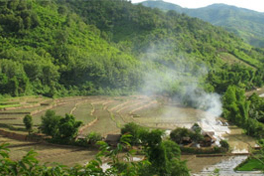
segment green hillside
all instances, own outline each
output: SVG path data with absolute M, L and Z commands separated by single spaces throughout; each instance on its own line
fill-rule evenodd
M 203 20 L 211 23 L 211 24 L 224 27 L 227 30 L 236 34 L 242 38 L 248 43 L 254 46 L 259 47 L 264 47 L 264 13 L 262 13 L 250 10 L 227 5 L 223 4 L 214 4 L 203 8 L 191 9 L 183 8 L 179 6 L 174 4 L 161 1 L 146 1 L 142 3 L 145 6 L 155 8 L 159 8 L 166 11 L 170 10 L 174 10 L 180 13 L 184 13 L 190 16 L 199 18 Z
M 0 85 L 2 94 L 21 95 L 34 93 L 47 95 L 51 96 L 57 94 L 66 94 L 71 91 L 77 94 L 92 94 L 98 92 L 100 88 L 119 89 L 133 88 L 137 83 L 139 75 L 140 63 L 132 56 L 121 51 L 104 39 L 104 34 L 93 25 L 86 24 L 80 17 L 61 4 L 50 1 L 1 1 L 1 5 L 0 28 L 1 34 L 0 38 L 3 44 L 0 50 L 0 66 L 1 80 Z
M 225 91 L 228 85 L 233 84 L 249 89 L 253 86 L 259 86 L 263 84 L 262 64 L 264 59 L 263 50 L 255 48 L 245 43 L 241 39 L 226 31 L 196 18 L 191 18 L 183 14 L 179 14 L 173 11 L 163 12 L 157 9 L 148 8 L 141 5 L 134 5 L 127 1 L 112 1 L 108 0 L 102 1 L 93 0 L 87 1 L 80 0 L 72 1 L 41 1 L 29 0 L 25 1 L 16 0 L 12 1 L 0 1 L 0 38 L 2 45 L 0 49 L 0 93 L 15 96 L 33 94 L 41 94 L 47 96 L 81 95 L 102 94 L 126 94 L 136 92 L 179 94 L 185 94 L 184 85 L 197 82 L 199 87 L 203 88 L 207 91 L 214 91 L 221 92 Z M 243 64 L 236 64 L 226 61 L 225 56 L 237 58 Z

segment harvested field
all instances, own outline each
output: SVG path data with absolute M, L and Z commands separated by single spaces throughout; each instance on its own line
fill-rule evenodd
M 97 151 L 93 151 L 78 149 L 68 149 L 63 152 L 62 152 L 59 150 L 51 155 L 50 154 L 46 154 L 40 153 L 41 154 L 37 157 L 40 159 L 41 163 L 50 162 L 56 162 L 67 165 L 68 166 L 73 166 L 77 164 L 77 163 L 82 164 L 84 164 L 93 159 L 94 159 L 95 155 L 96 155 Z M 46 151 L 49 152 L 49 151 L 50 150 Z
M 32 106 L 36 106 L 34 105 L 39 104 L 41 103 L 49 100 L 49 99 L 44 97 L 38 96 L 40 97 L 34 96 L 25 96 L 25 97 L 7 98 L 2 99 L 0 102 L 0 109 L 4 110 L 8 110 L 23 109 L 25 107 Z
M 33 97 L 26 99 L 21 99 L 20 107 L 18 108 L 5 110 L 8 112 L 33 112 L 33 122 L 36 128 L 40 124 L 41 116 L 45 114 L 46 110 L 49 109 L 56 111 L 57 115 L 65 116 L 66 113 L 70 113 L 74 115 L 77 120 L 83 121 L 84 125 L 79 130 L 79 135 L 85 135 L 91 132 L 96 132 L 105 136 L 110 133 L 120 133 L 120 128 L 125 124 L 129 122 L 134 122 L 147 127 L 165 129 L 174 129 L 177 127 L 190 127 L 193 123 L 200 122 L 205 115 L 203 111 L 191 108 L 182 107 L 177 104 L 165 104 L 145 96 L 108 97 L 100 96 L 93 96 L 89 97 L 71 97 L 56 99 L 57 100 L 38 98 L 35 101 Z M 11 144 L 11 157 L 14 159 L 19 159 L 32 149 L 39 153 L 38 158 L 41 163 L 48 162 L 59 162 L 66 165 L 72 166 L 78 163 L 83 164 L 92 159 L 97 152 L 84 149 L 85 148 L 59 146 L 47 144 L 40 144 L 24 141 L 18 141 L 0 136 L 0 143 L 7 142 Z M 243 135 L 241 130 L 231 126 L 231 132 L 224 137 L 230 142 L 231 148 L 235 151 L 241 151 L 249 146 L 248 145 L 254 146 L 254 140 Z M 14 124 L 15 127 L 24 128 L 23 120 L 24 114 L 0 114 L 0 123 L 10 124 Z M 200 161 L 200 159 L 192 158 L 188 158 L 191 162 L 187 163 L 195 172 L 201 170 L 206 164 L 200 165 L 195 164 Z M 37 103 L 43 103 L 42 106 L 37 106 L 31 107 L 23 106 L 29 104 L 34 105 Z M 20 134 L 27 134 L 26 132 L 16 131 Z M 20 99 L 14 99 L 13 103 Z M 214 161 L 210 161 L 210 163 L 214 163 Z M 215 163 L 219 161 L 216 159 Z
M 11 147 L 10 150 L 10 158 L 16 160 L 22 159 L 22 158 L 28 151 L 33 150 L 37 152 L 38 153 L 37 157 L 41 164 L 42 163 L 49 162 L 49 163 L 56 162 L 66 165 L 71 166 L 73 166 L 78 163 L 80 164 L 84 164 L 90 160 L 93 159 L 97 151 L 89 150 L 83 149 L 85 148 L 71 147 L 58 146 L 46 144 L 36 144 L 35 145 L 31 145 L 31 146 L 27 145 L 16 147 Z
M 69 166 L 73 166 L 78 163 L 83 164 L 92 159 L 93 159 L 97 151 L 92 150 L 88 150 L 84 148 L 68 146 L 57 145 L 49 144 L 44 144 L 33 142 L 25 141 L 21 141 L 4 137 L 4 136 L 0 135 L 0 143 L 8 143 L 11 145 L 8 147 L 10 150 L 10 158 L 16 160 L 20 160 L 23 156 L 27 154 L 28 151 L 32 150 L 32 149 L 38 153 L 37 158 L 39 159 L 40 163 L 50 162 L 58 162 Z
M 41 104 L 36 104 L 35 106 L 23 108 L 15 109 L 10 109 L 3 112 L 15 112 L 13 113 L 18 112 L 30 112 L 43 109 L 45 107 L 41 106 L 39 105 Z
M 229 126 L 230 131 L 231 132 L 224 135 L 224 136 L 229 142 L 229 144 L 232 150 L 232 153 L 241 153 L 250 151 L 256 144 L 255 140 L 251 137 L 244 134 L 244 131 L 236 126 Z
M 115 108 L 121 104 L 127 101 L 123 99 L 119 100 L 115 99 L 115 100 L 111 102 L 111 103 L 107 105 L 107 109 L 112 110 L 114 108 Z
M 117 134 L 120 130 L 117 126 L 115 121 L 111 119 L 111 116 L 107 110 L 102 110 L 102 105 L 96 105 L 95 108 L 94 116 L 98 118 L 97 122 L 95 123 L 91 126 L 83 131 L 83 134 L 87 134 L 91 132 L 97 132 L 105 136 L 109 133 L 117 132 Z
M 95 117 L 91 115 L 91 112 L 93 108 L 92 107 L 91 103 L 89 102 L 82 102 L 84 103 L 80 103 L 72 113 L 77 120 L 81 121 L 85 124 L 89 123 L 95 119 Z
M 8 143 L 12 146 L 19 145 L 23 145 L 32 144 L 33 142 L 24 141 L 14 140 L 15 139 L 8 138 L 2 135 L 0 135 L 0 143 Z
M 57 115 L 59 115 L 63 117 L 64 117 L 66 113 L 70 114 L 71 111 L 75 106 L 78 101 L 77 100 L 73 100 L 71 101 L 70 101 L 66 103 L 61 103 L 56 106 L 52 108 L 47 108 L 54 111 L 55 111 Z M 36 125 L 41 123 L 41 116 L 44 116 L 46 112 L 46 110 L 42 110 L 44 111 L 41 111 L 37 113 L 33 114 L 33 120 Z
M 26 115 L 21 114 L 17 115 L 13 114 L 3 115 L 1 113 L 0 118 L 0 123 L 9 124 L 23 124 L 23 117 Z
M 110 114 L 107 110 L 103 110 L 103 106 L 101 105 L 95 105 L 95 109 L 94 116 L 98 118 L 98 119 L 93 125 L 88 128 L 86 128 L 83 132 L 83 134 L 87 134 L 91 132 L 97 132 L 105 136 L 109 133 L 116 133 L 120 132 L 120 130 L 117 126 L 116 122 L 112 119 Z

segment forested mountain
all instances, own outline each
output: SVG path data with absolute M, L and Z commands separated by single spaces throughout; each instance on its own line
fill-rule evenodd
M 192 17 L 196 17 L 208 22 L 214 25 L 223 27 L 227 30 L 236 34 L 242 38 L 248 43 L 254 46 L 259 47 L 264 47 L 264 13 L 262 13 L 242 8 L 240 8 L 223 4 L 214 4 L 206 7 L 194 9 L 183 8 L 179 6 L 174 4 L 161 1 L 146 1 L 141 3 L 146 7 L 158 8 L 166 11 L 170 10 L 174 10 L 180 13 L 184 13 Z
M 101 1 L 93 0 L 88 1 L 80 0 L 73 1 L 61 0 L 54 1 L 14 0 L 12 1 L 0 1 L 0 38 L 1 42 L 0 55 L 0 93 L 14 96 L 30 94 L 39 94 L 50 96 L 101 94 L 125 94 L 137 91 L 172 94 L 176 93 L 185 94 L 182 86 L 199 78 L 198 85 L 208 91 L 224 92 L 229 84 L 235 84 L 241 87 L 250 89 L 254 85 L 260 86 L 263 82 L 263 70 L 264 51 L 244 43 L 241 39 L 226 31 L 196 18 L 191 18 L 183 14 L 179 14 L 173 11 L 164 12 L 139 5 L 134 5 L 127 1 L 121 0 L 112 1 L 108 0 Z

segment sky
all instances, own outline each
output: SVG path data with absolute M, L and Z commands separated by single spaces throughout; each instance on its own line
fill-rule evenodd
M 264 12 L 264 0 L 164 0 L 164 1 L 176 4 L 182 6 L 180 7 L 189 8 L 198 8 L 207 6 L 213 4 L 218 3 L 222 3 L 235 6 L 253 10 L 260 12 Z M 132 3 L 136 3 L 144 1 L 145 0 L 132 0 Z

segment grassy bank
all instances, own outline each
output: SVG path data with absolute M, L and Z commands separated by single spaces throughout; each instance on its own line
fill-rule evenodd
M 258 159 L 254 158 L 250 158 L 246 160 L 242 163 L 235 169 L 238 171 L 250 171 L 263 170 L 264 172 L 264 168 L 263 161 L 264 163 L 264 158 L 261 159 L 261 161 Z

